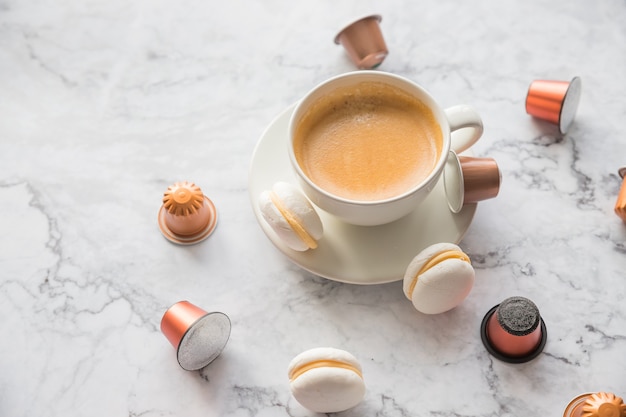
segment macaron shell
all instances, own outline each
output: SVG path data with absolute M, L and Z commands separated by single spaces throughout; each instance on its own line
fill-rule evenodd
M 403 282 L 403 290 L 407 298 L 411 299 L 411 294 L 409 294 L 410 288 L 416 276 L 425 264 L 432 258 L 441 253 L 448 251 L 463 251 L 460 247 L 452 243 L 443 242 L 434 244 L 424 249 L 412 259 L 406 270 Z
M 259 208 L 262 215 L 265 220 L 272 228 L 281 240 L 290 248 L 296 251 L 305 251 L 309 249 L 307 245 L 300 239 L 270 199 L 270 191 L 264 191 L 259 198 Z
M 475 278 L 475 272 L 472 266 L 467 262 L 457 259 L 450 259 L 442 262 L 420 275 L 413 291 L 412 298 L 413 304 L 418 311 L 427 314 L 438 314 L 449 310 L 461 304 L 470 292 L 474 284 Z
M 341 349 L 330 347 L 315 347 L 302 352 L 292 359 L 288 366 L 288 374 L 290 378 L 293 371 L 309 363 L 320 361 L 334 361 L 344 363 L 354 367 L 360 371 L 361 371 L 361 366 L 357 358 L 349 352 Z
M 267 190 L 260 194 L 258 203 L 260 211 L 264 219 L 268 223 L 283 242 L 290 248 L 296 251 L 305 251 L 310 248 L 307 244 L 294 230 L 273 202 L 271 198 L 272 191 L 280 200 L 282 204 L 294 218 L 298 219 L 299 225 L 315 240 L 319 240 L 323 235 L 323 226 L 317 213 L 309 201 L 297 188 L 290 184 L 285 182 L 277 182 L 273 187 L 271 191 Z
M 291 184 L 284 182 L 277 182 L 272 189 L 281 200 L 284 206 L 289 209 L 290 213 L 300 220 L 302 226 L 313 239 L 318 240 L 322 238 L 323 234 L 323 226 L 320 218 L 312 205 L 300 190 Z
M 341 368 L 323 367 L 309 370 L 290 382 L 290 388 L 293 396 L 302 406 L 312 411 L 319 413 L 332 413 L 344 411 L 355 406 L 362 401 L 366 391 L 363 379 L 353 371 Z
M 321 413 L 339 412 L 355 406 L 363 399 L 366 390 L 363 378 L 353 370 L 337 367 L 325 366 L 308 370 L 290 381 L 290 389 L 295 399 L 307 409 Z M 318 361 L 333 361 L 349 365 L 361 372 L 362 368 L 357 358 L 347 351 L 331 347 L 317 347 L 305 351 L 294 357 L 288 365 L 288 374 L 291 379 L 294 372 L 303 366 Z

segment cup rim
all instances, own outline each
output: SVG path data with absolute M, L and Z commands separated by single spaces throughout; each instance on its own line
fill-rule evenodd
M 405 199 L 411 196 L 431 183 L 435 178 L 440 176 L 446 163 L 451 146 L 451 140 L 450 127 L 444 111 L 429 92 L 425 88 L 408 78 L 392 73 L 375 70 L 357 70 L 339 74 L 319 83 L 308 91 L 297 103 L 290 117 L 288 127 L 288 152 L 290 161 L 299 178 L 322 195 L 340 203 L 362 206 L 374 206 L 386 204 Z M 339 196 L 321 188 L 306 175 L 300 166 L 295 156 L 293 145 L 295 124 L 298 114 L 302 112 L 303 107 L 314 99 L 317 92 L 328 85 L 347 78 L 354 78 L 360 81 L 373 80 L 380 77 L 380 79 L 395 80 L 395 86 L 401 84 L 408 85 L 415 91 L 419 91 L 418 99 L 425 103 L 435 116 L 442 134 L 442 151 L 434 167 L 426 178 L 417 185 L 395 196 L 384 199 L 374 200 L 355 200 Z

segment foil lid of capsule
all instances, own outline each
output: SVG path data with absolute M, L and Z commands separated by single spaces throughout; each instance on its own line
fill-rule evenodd
M 184 181 L 175 183 L 167 188 L 163 195 L 161 207 L 158 214 L 158 225 L 165 238 L 174 243 L 185 245 L 195 244 L 209 237 L 213 232 L 217 224 L 217 211 L 212 201 L 202 193 L 202 189 L 192 182 Z

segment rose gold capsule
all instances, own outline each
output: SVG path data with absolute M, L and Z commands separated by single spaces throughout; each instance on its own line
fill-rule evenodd
M 624 177 L 626 174 L 626 167 L 623 167 L 618 170 L 618 173 L 622 179 L 622 183 L 614 209 L 615 213 L 622 219 L 622 221 L 626 223 L 626 180 Z
M 533 116 L 547 121 L 557 125 L 561 134 L 565 134 L 569 128 L 574 119 L 580 98 L 581 92 L 581 81 L 579 77 L 575 77 L 569 82 L 565 81 L 543 80 L 536 80 L 532 82 L 529 88 L 526 99 L 526 112 Z
M 497 164 L 493 158 L 480 158 L 464 156 L 459 156 L 463 176 L 464 186 L 464 203 L 469 203 L 481 201 L 496 197 L 498 194 L 501 182 L 501 173 Z
M 582 394 L 574 398 L 567 406 L 562 417 L 626 417 L 626 406 L 621 398 L 611 393 L 599 392 L 597 393 L 588 393 Z
M 379 15 L 372 15 L 357 20 L 344 28 L 335 36 L 334 43 L 343 45 L 348 55 L 355 65 L 360 69 L 373 69 L 379 66 L 388 55 L 388 51 L 379 24 L 383 18 Z
M 169 308 L 162 317 L 161 324 L 161 331 L 177 351 L 177 359 L 181 367 L 186 370 L 198 370 L 212 362 L 221 352 L 225 346 L 230 336 L 231 325 L 228 316 L 219 312 L 209 313 L 187 301 L 180 301 Z
M 448 161 L 444 169 L 444 187 L 449 206 L 452 212 L 456 213 L 460 212 L 464 204 L 473 203 L 493 198 L 497 196 L 499 192 L 501 181 L 501 173 L 497 164 L 493 158 L 481 158 L 465 156 L 457 156 L 454 151 L 450 151 Z
M 542 351 L 547 339 L 547 330 L 536 306 L 533 302 L 523 297 L 510 297 L 490 310 L 483 319 L 481 327 L 481 338 L 486 349 L 495 357 L 503 361 L 511 363 L 523 363 L 535 358 Z
M 185 181 L 173 184 L 166 190 L 162 199 L 163 203 L 158 214 L 158 222 L 160 230 L 167 239 L 174 243 L 185 245 L 195 244 L 209 237 L 217 225 L 217 211 L 212 201 L 202 193 L 201 189 L 193 183 Z

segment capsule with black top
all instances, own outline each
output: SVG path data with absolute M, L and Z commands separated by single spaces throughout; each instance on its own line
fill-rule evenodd
M 490 354 L 500 360 L 510 363 L 522 363 L 532 360 L 542 352 L 547 339 L 547 329 L 537 307 L 531 300 L 518 296 L 508 298 L 488 311 L 481 324 L 481 338 L 484 345 Z

